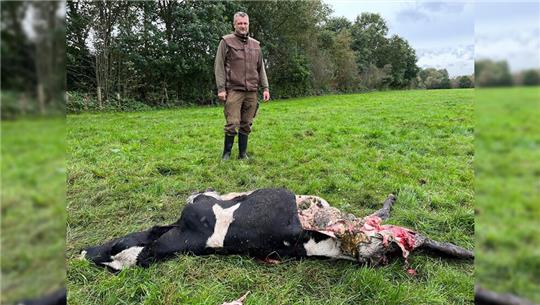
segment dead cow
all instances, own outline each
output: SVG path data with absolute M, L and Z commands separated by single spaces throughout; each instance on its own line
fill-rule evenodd
M 213 191 L 202 192 L 190 196 L 179 220 L 171 225 L 163 226 L 155 226 L 145 231 L 134 233 L 82 251 L 82 257 L 117 271 L 136 265 L 147 266 L 151 263 L 169 258 L 181 253 L 190 253 L 194 255 L 223 254 L 238 254 L 265 259 L 316 257 L 350 260 L 372 265 L 384 264 L 390 255 L 400 253 L 406 259 L 411 251 L 421 249 L 442 256 L 465 259 L 474 259 L 473 252 L 452 244 L 437 242 L 406 228 L 390 225 L 381 225 L 388 217 L 396 196 L 390 195 L 383 204 L 383 208 L 368 216 L 361 218 L 343 212 L 331 206 L 322 198 L 308 195 L 296 195 L 285 189 L 260 189 L 252 192 L 221 195 Z

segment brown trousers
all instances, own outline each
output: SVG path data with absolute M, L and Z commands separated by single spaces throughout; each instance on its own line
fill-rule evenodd
M 257 107 L 257 92 L 249 92 L 229 90 L 227 93 L 227 98 L 225 104 L 224 111 L 226 122 L 224 130 L 227 135 L 235 135 L 239 132 L 248 136 L 251 131 L 251 127 Z

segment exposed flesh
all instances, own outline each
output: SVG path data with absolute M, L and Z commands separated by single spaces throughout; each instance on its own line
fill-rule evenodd
M 349 255 L 360 261 L 368 261 L 372 263 L 383 263 L 385 258 L 384 253 L 388 250 L 392 243 L 396 244 L 401 250 L 404 258 L 407 259 L 409 252 L 413 250 L 415 246 L 415 232 L 406 228 L 390 225 L 381 225 L 382 219 L 377 216 L 368 216 L 363 218 L 359 218 L 351 214 L 343 212 L 336 208 L 332 207 L 321 198 L 314 196 L 305 196 L 296 196 L 296 201 L 298 209 L 298 215 L 303 229 L 311 231 L 316 231 L 341 241 L 341 249 L 345 255 Z

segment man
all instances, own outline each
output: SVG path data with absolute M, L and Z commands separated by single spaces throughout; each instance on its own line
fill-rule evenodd
M 249 32 L 249 16 L 243 12 L 238 12 L 233 16 L 234 33 L 223 36 L 218 48 L 215 61 L 215 75 L 218 92 L 218 98 L 225 103 L 224 112 L 226 118 L 224 148 L 222 159 L 226 160 L 230 159 L 231 152 L 236 134 L 238 134 L 239 159 L 248 159 L 247 153 L 248 137 L 251 131 L 251 125 L 257 109 L 257 91 L 260 84 L 263 88 L 263 99 L 266 103 L 270 98 L 269 87 L 260 46 L 258 41 L 248 36 Z

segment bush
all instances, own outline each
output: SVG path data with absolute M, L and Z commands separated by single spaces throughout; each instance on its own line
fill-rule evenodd
M 533 86 L 540 85 L 540 75 L 538 71 L 534 70 L 528 70 L 523 73 L 523 79 L 522 81 L 524 86 Z
M 458 79 L 458 88 L 470 88 L 474 87 L 474 85 L 472 79 L 468 76 L 460 76 Z
M 140 101 L 130 98 L 112 98 L 106 101 L 104 101 L 102 107 L 100 107 L 96 97 L 87 93 L 84 93 L 73 91 L 67 92 L 66 109 L 67 113 L 75 113 L 99 111 L 141 111 L 153 109 L 154 108 Z
M 1 91 L 1 95 L 0 93 L 2 103 L 1 104 L 1 116 L 2 120 L 8 119 L 12 119 L 16 118 L 20 111 L 18 103 L 18 99 L 15 93 L 13 92 L 5 91 Z
M 427 68 L 421 70 L 418 75 L 416 79 L 416 83 L 418 88 L 427 89 L 447 89 L 451 88 L 451 83 L 446 69 L 440 69 L 438 70 L 434 68 Z
M 40 113 L 37 106 L 37 102 L 26 93 L 24 92 L 20 92 L 3 90 L 0 91 L 1 109 L 1 119 L 4 120 L 16 119 L 18 117 L 24 115 L 32 115 Z
M 475 62 L 475 84 L 480 87 L 512 86 L 513 82 L 512 77 L 510 73 L 508 63 L 505 61 L 494 61 L 485 59 L 487 60 L 479 60 Z

